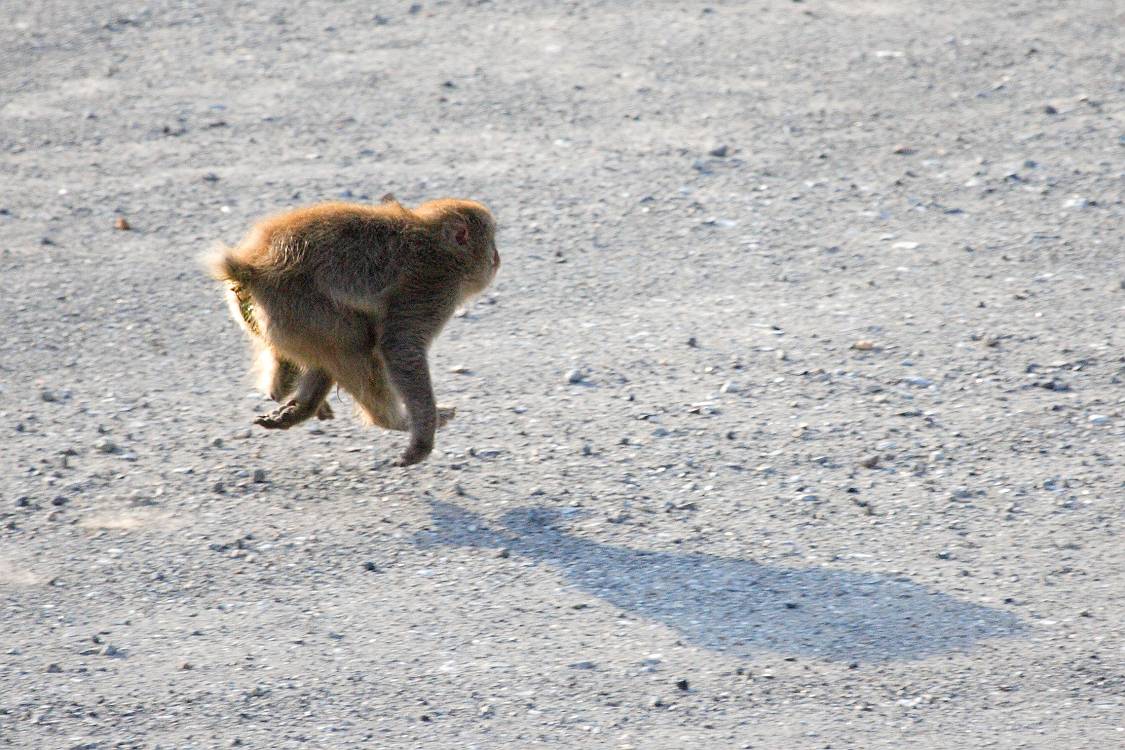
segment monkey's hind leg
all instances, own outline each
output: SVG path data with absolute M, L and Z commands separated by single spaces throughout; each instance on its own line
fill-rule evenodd
M 358 353 L 352 357 L 341 362 L 333 373 L 343 388 L 353 395 L 360 416 L 370 424 L 389 430 L 406 431 L 410 429 L 409 420 L 397 395 L 391 386 L 382 360 L 378 353 Z
M 294 389 L 302 370 L 295 364 L 277 355 L 268 348 L 263 347 L 259 355 L 259 368 L 261 372 L 261 387 L 269 396 L 273 400 L 281 404 Z M 327 401 L 322 401 L 316 412 L 317 419 L 328 420 L 334 418 L 334 414 Z
M 370 423 L 384 429 L 407 432 L 411 429 L 410 419 L 401 398 L 390 383 L 385 364 L 380 354 L 376 352 L 360 367 L 348 368 L 348 372 L 336 373 L 342 386 L 352 393 L 361 416 Z M 456 406 L 437 405 L 437 428 L 441 429 L 456 415 Z
M 296 396 L 270 414 L 260 415 L 254 423 L 269 429 L 287 429 L 319 413 L 333 382 L 328 373 L 318 368 L 308 370 L 301 375 L 298 385 Z

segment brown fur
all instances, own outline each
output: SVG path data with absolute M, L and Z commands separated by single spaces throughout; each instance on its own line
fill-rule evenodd
M 248 332 L 258 348 L 264 388 L 279 403 L 296 387 L 296 395 L 277 410 L 256 420 L 263 427 L 285 429 L 312 416 L 332 417 L 324 399 L 335 382 L 352 394 L 363 415 L 371 422 L 387 429 L 411 431 L 410 444 L 396 465 L 409 465 L 422 460 L 432 451 L 435 429 L 453 416 L 453 410 L 435 406 L 427 359 L 428 347 L 461 302 L 485 289 L 499 268 L 494 221 L 488 209 L 478 202 L 449 199 L 426 202 L 411 211 L 388 194 L 380 205 L 328 203 L 291 211 L 259 222 L 236 248 L 223 248 L 206 259 L 214 278 L 227 282 L 232 317 Z

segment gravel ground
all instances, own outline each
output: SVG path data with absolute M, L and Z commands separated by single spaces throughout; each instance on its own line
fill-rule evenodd
M 982 748 L 1109 748 L 1125 744 L 1125 399 L 1123 230 L 1125 13 L 1117 0 L 629 2 L 128 2 L 44 0 L 0 6 L 0 746 L 34 748 Z M 504 266 L 493 288 L 448 326 L 432 355 L 439 398 L 460 408 L 428 463 L 392 469 L 404 437 L 362 428 L 339 393 L 336 420 L 277 434 L 249 427 L 267 403 L 250 388 L 247 347 L 196 260 L 215 240 L 235 241 L 262 213 L 325 199 L 375 200 L 389 189 L 407 204 L 447 194 L 481 199 L 497 213 Z

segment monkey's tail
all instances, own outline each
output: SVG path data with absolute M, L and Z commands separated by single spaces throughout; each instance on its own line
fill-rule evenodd
M 242 287 L 250 285 L 257 274 L 255 267 L 235 257 L 235 249 L 221 244 L 203 257 L 202 262 L 209 273 L 214 279 Z

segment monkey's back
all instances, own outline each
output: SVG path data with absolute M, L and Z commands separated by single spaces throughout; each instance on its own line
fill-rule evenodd
M 331 272 L 346 270 L 349 275 L 383 276 L 409 245 L 418 231 L 418 223 L 408 210 L 397 204 L 371 205 L 337 202 L 304 207 L 267 218 L 257 223 L 233 252 L 238 260 L 277 280 L 306 276 L 325 271 Z

